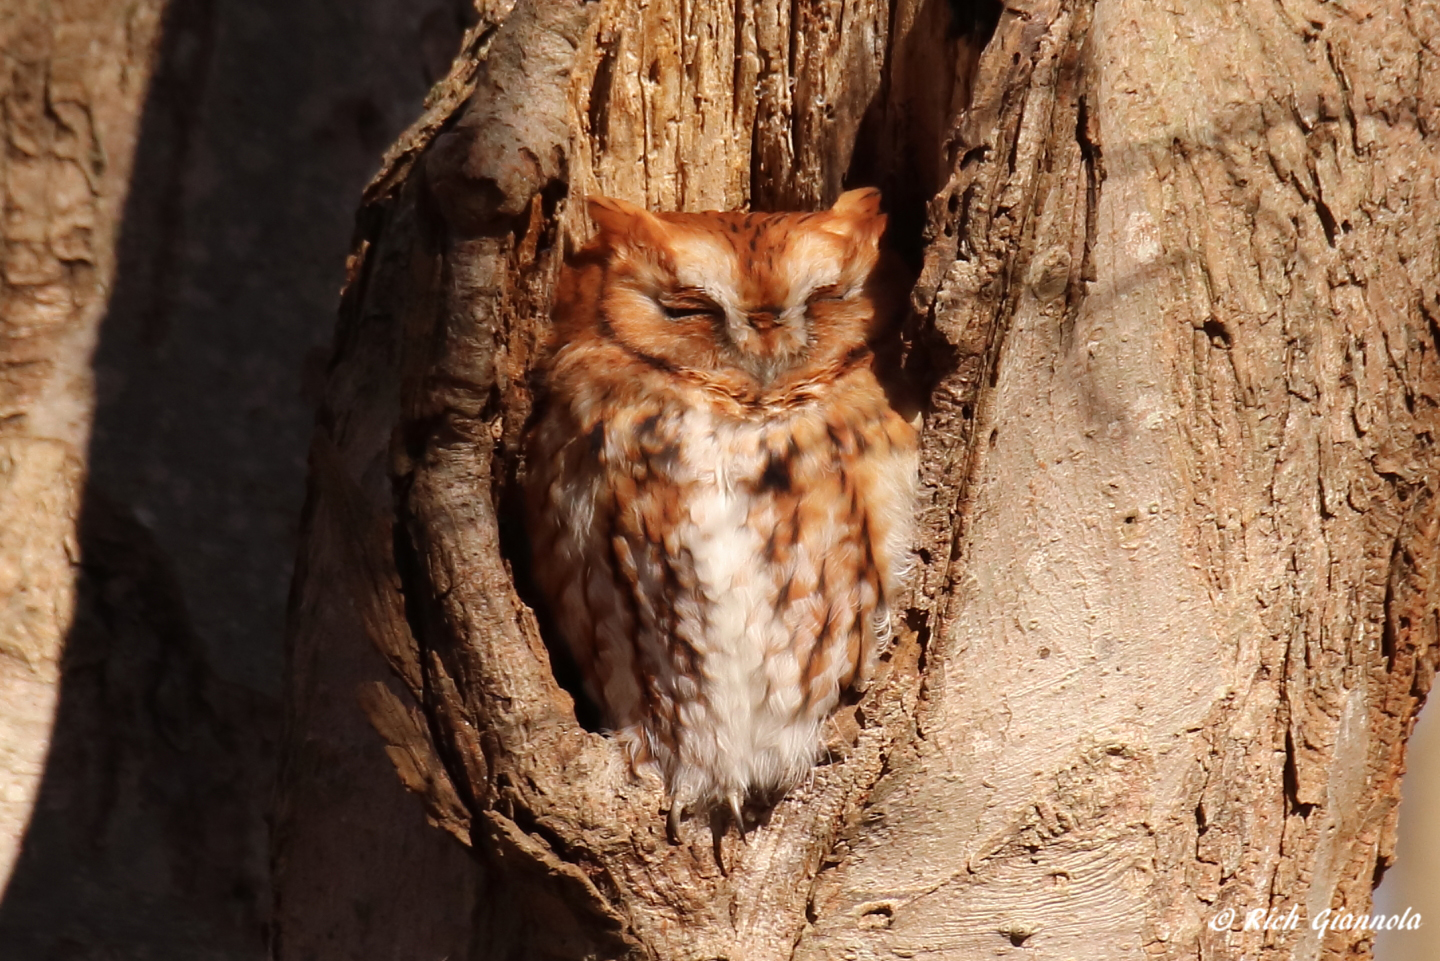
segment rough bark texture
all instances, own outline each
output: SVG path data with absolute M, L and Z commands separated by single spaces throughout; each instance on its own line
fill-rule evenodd
M 301 368 L 328 338 L 356 199 L 387 143 L 412 119 L 426 88 L 448 69 L 469 14 L 464 0 L 219 0 L 22 2 L 0 4 L 0 200 L 0 823 L 0 956 L 17 959 L 262 958 L 269 910 L 266 813 L 272 791 L 284 614 L 308 439 L 325 356 L 311 358 L 311 388 L 301 391 Z
M 1367 909 L 1372 882 L 1393 856 L 1395 806 L 1406 736 L 1435 671 L 1440 282 L 1433 38 L 1440 28 L 1397 2 L 1366 17 L 1323 4 L 1196 4 L 1179 14 L 1145 2 L 1034 0 L 994 11 L 930 2 L 733 5 L 525 0 L 491 12 L 365 198 L 317 439 L 291 628 L 293 667 L 279 856 L 280 959 L 317 956 L 321 943 L 384 957 L 406 943 L 455 957 L 859 958 L 874 957 L 1365 957 L 1369 939 L 1352 931 L 1215 931 L 1206 923 L 1224 908 Z M 920 566 L 898 640 L 868 696 L 839 722 L 851 742 L 742 846 L 727 842 L 723 873 L 706 844 L 667 844 L 659 789 L 630 775 L 614 743 L 579 726 L 529 607 L 513 497 L 532 368 L 560 258 L 585 234 L 578 198 L 595 191 L 667 208 L 817 207 L 859 182 L 877 182 L 892 200 L 896 247 L 920 264 L 905 371 L 927 393 Z M 352 718 L 359 702 L 433 822 L 472 848 L 442 848 L 385 792 Z
M 254 734 L 236 725 L 255 716 L 247 694 L 217 681 L 205 665 L 166 559 L 131 512 L 96 490 L 89 458 L 95 399 L 90 362 L 122 267 L 122 222 L 133 210 L 132 176 L 141 164 L 142 108 L 162 62 L 161 21 L 172 14 L 162 2 L 113 4 L 75 2 L 14 4 L 0 20 L 0 82 L 5 140 L 0 172 L 4 205 L 0 324 L 0 639 L 0 874 L 6 885 L 0 912 L 0 944 L 13 957 L 134 957 L 138 951 L 188 952 L 203 944 L 217 957 L 254 957 L 263 944 L 260 807 L 245 785 L 257 767 Z
M 1204 923 L 1221 908 L 1299 907 L 1308 918 L 1331 906 L 1364 911 L 1377 869 L 1391 858 L 1400 751 L 1435 664 L 1436 288 L 1435 102 L 1426 95 L 1424 28 L 1396 10 L 1362 21 L 1319 8 L 1201 5 L 1173 15 L 1150 5 L 1038 4 L 1001 22 L 962 135 L 972 156 L 933 209 L 955 211 L 956 238 L 931 246 L 918 297 L 936 287 L 932 318 L 961 360 L 935 393 L 965 401 L 984 371 L 962 497 L 932 514 L 938 547 L 958 517 L 957 556 L 937 585 L 952 593 L 931 647 L 918 731 L 870 799 L 875 819 L 816 898 L 813 957 L 886 948 L 981 953 L 1018 941 L 1056 955 L 1341 957 L 1366 950 L 1352 932 L 1213 932 Z M 997 320 L 1006 328 L 1000 348 L 964 378 L 976 337 Z M 884 934 L 855 933 L 856 917 L 883 905 Z M 932 478 L 954 457 L 935 437 Z
M 117 6 L 104 17 L 74 17 L 75 12 L 44 3 L 18 4 L 0 16 L 0 96 L 4 103 L 5 150 L 0 155 L 0 194 L 4 200 L 2 279 L 0 285 L 0 579 L 0 693 L 6 728 L 0 767 L 0 878 L 8 877 L 38 788 L 58 691 L 60 653 L 74 605 L 73 563 L 79 552 L 73 532 L 79 511 L 90 414 L 88 363 L 115 271 L 115 245 L 163 1 Z

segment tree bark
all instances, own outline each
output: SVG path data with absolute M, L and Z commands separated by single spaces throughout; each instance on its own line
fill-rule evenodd
M 264 717 L 249 693 L 220 681 L 208 670 L 166 556 L 129 509 L 95 489 L 90 459 L 95 398 L 91 361 L 122 270 L 122 222 L 134 230 L 135 196 L 156 171 L 141 161 L 140 140 L 173 119 L 154 93 L 175 80 L 166 46 L 194 34 L 193 5 L 138 1 L 120 4 L 21 2 L 0 15 L 0 98 L 5 148 L 0 154 L 0 238 L 0 676 L 0 939 L 7 956 L 92 958 L 192 951 L 201 943 L 216 957 L 252 958 L 263 949 L 264 880 L 255 858 L 264 848 L 260 807 L 247 785 L 268 768 L 259 756 Z
M 0 78 L 6 148 L 0 158 L 4 205 L 2 278 L 0 288 L 0 496 L 0 597 L 0 699 L 8 732 L 0 767 L 0 878 L 8 878 L 39 785 L 58 688 L 60 652 L 74 604 L 73 560 L 91 402 L 88 363 L 115 271 L 115 245 L 163 1 L 118 6 L 102 17 L 86 16 L 68 5 L 20 4 L 0 18 L 0 49 L 6 66 Z
M 314 399 L 297 389 L 302 359 L 328 338 L 354 201 L 379 156 L 450 62 L 467 16 L 465 0 L 300 0 L 51 0 L 0 4 L 0 629 L 0 950 L 5 959 L 261 958 L 271 908 L 266 815 L 273 787 L 286 592 Z
M 1327 5 L 1193 5 L 1180 14 L 1149 3 L 1039 0 L 998 8 L 914 1 L 752 5 L 522 0 L 483 19 L 452 74 L 366 193 L 317 437 L 291 627 L 292 681 L 278 866 L 281 958 L 311 957 L 322 931 L 364 943 L 349 915 L 381 912 L 390 940 L 407 932 L 458 957 L 830 958 L 1003 955 L 1018 946 L 1046 957 L 1366 957 L 1371 937 L 1361 930 L 1247 930 L 1224 910 L 1367 911 L 1372 885 L 1393 858 L 1395 809 L 1406 738 L 1435 670 L 1440 287 L 1433 15 L 1394 2 L 1363 18 Z M 514 502 L 529 384 L 558 267 L 586 234 L 580 198 L 603 192 L 664 209 L 815 208 L 861 182 L 883 187 L 893 213 L 892 243 L 919 266 L 903 370 L 926 399 L 918 566 L 897 639 L 866 698 L 836 721 L 849 743 L 719 867 L 706 843 L 667 844 L 659 787 L 631 776 L 614 742 L 581 726 L 532 614 Z M 325 769 L 335 743 L 363 751 L 350 697 L 363 706 L 404 782 L 472 859 L 394 814 L 374 765 Z M 308 887 L 322 869 L 347 878 L 331 892 Z

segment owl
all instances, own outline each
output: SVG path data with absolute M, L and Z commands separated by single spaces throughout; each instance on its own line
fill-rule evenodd
M 889 633 L 892 602 L 907 564 L 917 480 L 917 431 L 892 409 L 872 369 L 871 342 L 889 332 L 880 242 L 885 223 L 877 190 L 845 192 L 831 209 L 807 214 L 653 213 L 620 200 L 592 197 L 587 204 L 599 235 L 564 266 L 554 308 L 554 338 L 526 443 L 525 495 L 534 580 L 595 701 L 636 766 L 657 771 L 671 797 L 671 837 L 686 809 L 731 812 L 743 833 L 747 808 L 772 804 L 811 769 L 823 744 L 823 726 L 846 690 L 862 683 L 873 655 Z

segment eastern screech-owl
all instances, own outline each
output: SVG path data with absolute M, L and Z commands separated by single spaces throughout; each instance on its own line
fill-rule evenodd
M 889 633 L 890 604 L 908 559 L 917 471 L 917 432 L 890 407 L 873 372 L 869 343 L 883 328 L 879 193 L 870 189 L 845 192 L 831 210 L 808 214 L 652 213 L 622 201 L 592 197 L 588 206 L 600 234 L 565 266 L 554 311 L 555 338 L 527 445 L 527 509 L 535 578 L 597 704 L 637 765 L 655 765 L 672 797 L 672 829 L 685 808 L 729 808 L 739 822 L 747 800 L 772 803 L 810 769 L 822 744 L 822 726 L 846 688 L 861 680 L 877 644 Z

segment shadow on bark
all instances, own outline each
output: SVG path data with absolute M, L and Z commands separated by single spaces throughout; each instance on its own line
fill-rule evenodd
M 0 952 L 6 959 L 264 958 L 271 907 L 268 825 L 280 724 L 281 631 L 314 395 L 302 398 L 302 370 L 323 360 L 355 198 L 383 148 L 413 114 L 426 86 L 445 70 L 471 12 L 462 0 L 430 0 L 399 12 L 382 0 L 345 12 L 323 2 L 238 4 L 225 0 L 176 0 L 169 6 L 138 133 L 134 170 L 118 240 L 116 281 L 94 354 L 96 397 L 85 490 L 75 538 L 76 610 L 65 642 L 57 712 L 41 787 L 17 864 L 0 903 Z
M 87 479 L 77 526 L 76 607 L 61 661 L 61 687 L 45 773 L 18 862 L 0 907 L 0 940 L 14 959 L 166 956 L 263 957 L 266 905 L 263 814 L 272 774 L 278 707 L 272 699 L 219 679 L 210 668 L 171 565 L 154 532 L 174 528 L 176 518 L 148 513 L 143 524 L 132 507 L 104 494 L 107 487 L 124 486 L 125 474 L 201 483 L 210 466 L 202 456 L 165 459 L 135 407 L 138 402 L 156 411 L 184 404 L 182 384 L 149 382 L 142 391 L 114 395 L 101 372 Z M 169 8 L 139 131 L 135 166 L 117 246 L 117 280 L 95 351 L 97 369 L 136 360 L 130 339 L 152 349 L 165 340 L 181 253 L 182 181 L 191 153 L 213 46 L 215 5 L 211 0 L 180 0 Z
M 80 524 L 81 566 L 76 615 L 65 646 L 62 688 L 45 776 L 16 870 L 0 909 L 0 936 L 9 958 L 262 957 L 266 904 L 263 809 L 271 776 L 275 715 L 273 702 L 220 680 L 207 668 L 174 578 L 152 536 L 135 518 L 91 490 L 86 497 Z

